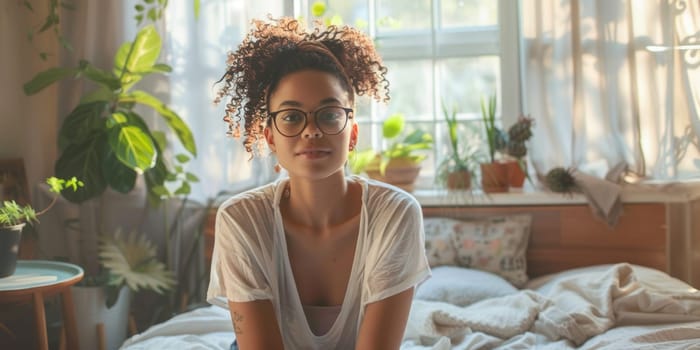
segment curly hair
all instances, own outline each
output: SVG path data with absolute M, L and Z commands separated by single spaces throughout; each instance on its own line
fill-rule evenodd
M 240 123 L 244 120 L 244 135 L 243 145 L 248 153 L 260 154 L 264 148 L 263 131 L 268 120 L 268 103 L 270 94 L 275 90 L 280 80 L 288 74 L 306 69 L 313 69 L 330 73 L 337 77 L 349 94 L 350 101 L 354 102 L 354 95 L 366 95 L 385 102 L 389 100 L 389 83 L 386 77 L 387 70 L 369 38 L 359 30 L 346 26 L 342 27 L 332 26 L 322 29 L 317 26 L 313 31 L 307 32 L 298 20 L 284 17 L 267 22 L 260 20 L 253 20 L 251 29 L 236 51 L 228 53 L 226 72 L 220 80 L 223 84 L 214 102 L 218 105 L 225 96 L 229 96 L 229 100 L 226 104 L 224 121 L 228 123 L 228 135 L 237 138 L 241 138 Z

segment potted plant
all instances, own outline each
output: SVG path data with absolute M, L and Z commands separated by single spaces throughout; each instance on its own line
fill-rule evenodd
M 82 286 L 97 290 L 103 290 L 110 285 L 109 271 L 100 255 L 105 246 L 100 237 L 103 230 L 104 195 L 107 188 L 130 196 L 124 199 L 142 200 L 141 193 L 132 193 L 138 179 L 145 181 L 148 202 L 153 205 L 144 209 L 144 219 L 149 209 L 160 205 L 162 200 L 190 194 L 190 183 L 199 181 L 195 175 L 184 170 L 185 163 L 197 153 L 192 132 L 180 116 L 157 97 L 137 87 L 140 82 L 150 75 L 168 73 L 172 68 L 158 61 L 161 49 L 161 38 L 153 25 L 146 25 L 139 30 L 133 41 L 122 44 L 115 54 L 113 67 L 104 70 L 94 66 L 87 60 L 81 60 L 76 67 L 57 67 L 40 72 L 24 85 L 24 94 L 33 95 L 61 79 L 85 79 L 94 89 L 86 94 L 64 120 L 59 132 L 59 157 L 54 166 L 58 176 L 74 176 L 85 180 L 86 186 L 65 197 L 70 201 L 79 205 L 76 216 L 55 218 L 62 221 L 78 221 L 68 236 L 75 237 L 74 250 L 60 253 L 70 256 L 67 260 L 78 263 L 75 256 L 86 271 Z M 156 22 L 168 2 L 146 1 L 135 6 L 139 25 L 144 18 Z M 142 107 L 153 111 L 163 119 L 165 128 L 157 129 L 151 127 L 141 115 Z M 166 152 L 168 134 L 175 137 L 187 153 L 171 156 L 171 152 Z M 56 15 L 52 12 L 45 21 L 58 23 Z M 166 244 L 169 244 L 169 230 L 166 222 Z M 100 212 L 99 220 L 95 218 L 94 212 Z M 102 299 L 112 300 L 113 295 Z M 176 220 L 166 217 L 165 221 Z M 173 298 L 159 298 L 166 301 Z
M 481 105 L 482 119 L 486 134 L 489 158 L 487 162 L 480 163 L 482 189 L 486 192 L 508 192 L 508 176 L 507 167 L 495 157 L 505 148 L 506 138 L 502 130 L 496 126 L 496 96 L 492 95 L 487 102 L 482 98 Z
M 371 149 L 360 152 L 354 152 L 350 157 L 350 163 L 351 171 L 355 173 L 365 172 L 370 178 L 389 183 L 410 192 L 414 190 L 416 180 L 421 168 L 421 162 L 428 156 L 417 152 L 432 149 L 433 139 L 431 135 L 421 130 L 417 129 L 405 136 L 401 137 L 405 127 L 405 120 L 402 114 L 397 113 L 390 116 L 384 121 L 382 131 L 384 139 L 390 143 L 388 148 L 381 152 L 377 152 Z
M 480 157 L 478 148 L 466 142 L 460 142 L 458 127 L 458 123 L 456 119 L 456 107 L 449 111 L 443 101 L 442 105 L 443 115 L 447 125 L 448 135 L 450 142 L 450 150 L 447 156 L 440 163 L 437 168 L 437 181 L 449 189 L 470 189 L 476 166 L 479 162 Z
M 527 166 L 525 157 L 527 154 L 526 142 L 532 137 L 532 126 L 533 120 L 528 116 L 520 115 L 515 123 L 508 129 L 507 140 L 507 144 L 505 149 L 506 161 L 506 165 L 508 168 L 508 180 L 510 188 L 520 188 L 523 186 L 525 179 L 529 177 L 527 173 Z
M 153 24 L 140 29 L 133 42 L 125 42 L 115 55 L 113 70 L 103 70 L 82 59 L 76 68 L 57 67 L 42 71 L 23 86 L 25 94 L 34 95 L 53 83 L 66 78 L 85 78 L 95 84 L 96 89 L 83 96 L 80 102 L 64 120 L 59 133 L 59 158 L 55 164 L 56 175 L 63 178 L 78 177 L 87 184 L 74 193 L 66 194 L 68 200 L 78 203 L 100 196 L 108 187 L 121 193 L 128 193 L 134 188 L 138 174 L 144 174 L 150 200 L 158 202 L 160 197 L 158 193 L 166 180 L 175 175 L 165 156 L 166 145 L 164 132 L 151 129 L 135 107 L 141 105 L 154 110 L 162 117 L 170 131 L 174 133 L 186 151 L 196 157 L 196 147 L 191 130 L 179 115 L 156 97 L 143 90 L 131 89 L 142 79 L 150 75 L 171 72 L 171 66 L 157 62 L 161 48 L 161 39 Z
M 62 191 L 69 188 L 75 191 L 80 187 L 84 186 L 83 182 L 73 177 L 68 180 L 60 179 L 56 177 L 50 177 L 45 181 L 49 185 L 49 189 L 54 195 L 53 199 L 47 207 L 38 212 L 30 205 L 20 205 L 13 200 L 7 201 L 3 201 L 0 207 L 0 278 L 12 275 L 15 271 L 22 231 L 26 224 L 33 224 L 38 222 L 38 217 L 48 211 L 56 202 Z
M 127 327 L 131 313 L 130 308 L 134 293 L 145 291 L 151 291 L 162 295 L 173 289 L 176 283 L 174 275 L 163 262 L 158 260 L 157 247 L 142 234 L 134 231 L 127 235 L 123 234 L 122 230 L 117 229 L 113 234 L 100 234 L 98 251 L 101 269 L 98 275 L 86 276 L 87 281 L 71 288 L 74 298 L 81 301 L 82 307 L 76 310 L 78 336 L 81 348 L 93 349 L 98 348 L 117 349 L 127 337 Z M 97 332 L 98 326 L 105 332 Z

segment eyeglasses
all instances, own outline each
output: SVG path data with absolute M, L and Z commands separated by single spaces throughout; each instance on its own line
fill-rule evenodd
M 293 108 L 285 109 L 269 113 L 278 132 L 284 136 L 289 137 L 294 137 L 300 135 L 307 126 L 308 122 L 307 115 L 312 114 L 316 125 L 321 132 L 326 135 L 336 135 L 342 132 L 346 126 L 353 109 L 335 106 L 329 106 L 320 108 L 312 112 L 307 112 Z

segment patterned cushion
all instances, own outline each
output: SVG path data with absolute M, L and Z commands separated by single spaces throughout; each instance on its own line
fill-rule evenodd
M 457 259 L 460 266 L 469 267 L 498 274 L 517 287 L 524 285 L 528 279 L 526 272 L 526 252 L 530 233 L 531 215 L 510 215 L 470 220 L 455 224 L 452 234 L 453 243 L 457 251 Z
M 435 267 L 443 265 L 457 266 L 457 259 L 456 250 L 452 242 L 452 222 L 439 218 L 424 218 L 425 240 L 425 245 L 427 258 L 430 266 Z

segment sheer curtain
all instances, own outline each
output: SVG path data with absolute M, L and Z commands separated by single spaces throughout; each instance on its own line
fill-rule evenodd
M 267 183 L 275 178 L 273 157 L 251 159 L 244 149 L 241 142 L 226 136 L 226 124 L 222 121 L 224 103 L 214 107 L 213 102 L 218 88 L 215 84 L 225 73 L 226 52 L 235 50 L 248 30 L 252 18 L 265 18 L 268 14 L 278 17 L 290 11 L 284 8 L 283 0 L 210 0 L 201 2 L 201 11 L 198 20 L 193 16 L 193 1 L 178 1 L 169 3 L 164 22 L 164 50 L 160 57 L 174 68 L 164 85 L 170 105 L 187 123 L 194 133 L 199 155 L 187 165 L 187 169 L 197 175 L 201 181 L 193 186 L 192 198 L 201 201 L 214 197 L 220 190 L 237 192 Z
M 542 174 L 557 166 L 572 167 L 601 176 L 618 163 L 625 162 L 631 171 L 646 178 L 673 180 L 696 177 L 700 174 L 700 161 L 698 109 L 700 102 L 697 83 L 700 77 L 698 47 L 693 45 L 700 43 L 700 1 L 598 0 L 523 0 L 521 4 L 523 46 L 524 110 L 535 118 L 536 124 L 530 147 L 531 159 L 538 173 Z

